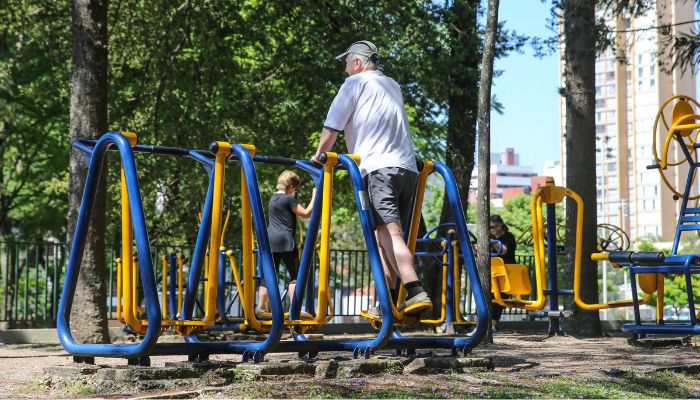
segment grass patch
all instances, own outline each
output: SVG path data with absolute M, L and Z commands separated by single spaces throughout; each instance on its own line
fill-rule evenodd
M 76 396 L 81 396 L 95 394 L 96 390 L 92 387 L 88 386 L 88 384 L 82 381 L 78 380 L 76 381 L 64 382 L 63 386 L 66 392 L 71 395 Z

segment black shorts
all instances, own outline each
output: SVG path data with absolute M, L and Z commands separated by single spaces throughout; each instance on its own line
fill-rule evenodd
M 418 173 L 399 167 L 388 167 L 376 170 L 369 173 L 364 177 L 364 181 L 376 225 L 383 225 L 393 222 L 400 221 L 402 228 L 407 229 L 413 209 L 413 204 L 417 181 Z
M 279 276 L 280 264 L 283 261 L 290 277 L 290 284 L 296 283 L 298 273 L 299 261 L 298 252 L 295 250 L 287 252 L 272 252 L 275 269 L 277 276 Z M 263 273 L 261 269 L 260 274 L 260 287 L 267 287 L 263 277 Z

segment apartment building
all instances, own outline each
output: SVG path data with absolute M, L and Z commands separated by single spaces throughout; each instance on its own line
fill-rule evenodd
M 599 223 L 608 223 L 620 226 L 633 238 L 651 235 L 658 237 L 663 241 L 672 241 L 675 230 L 677 202 L 663 184 L 657 170 L 647 170 L 647 165 L 653 164 L 652 145 L 652 128 L 657 111 L 667 98 L 675 94 L 682 94 L 695 97 L 695 77 L 691 71 L 669 70 L 660 66 L 668 65 L 669 59 L 663 48 L 662 31 L 653 27 L 695 20 L 694 2 L 659 0 L 655 9 L 640 17 L 606 18 L 617 33 L 616 40 L 617 56 L 613 50 L 608 50 L 596 60 L 595 71 L 596 99 L 595 107 L 596 141 L 597 213 Z M 688 169 L 667 170 L 667 177 L 679 187 L 684 187 Z M 565 100 L 560 100 L 561 116 L 561 159 L 565 160 L 564 134 L 565 130 Z M 673 33 L 688 32 L 694 24 L 683 24 L 671 27 Z M 657 139 L 657 147 L 662 145 L 666 133 L 662 130 Z M 562 65 L 560 61 L 560 80 L 563 84 Z M 670 107 L 665 116 L 670 121 Z M 562 161 L 562 170 L 566 167 Z

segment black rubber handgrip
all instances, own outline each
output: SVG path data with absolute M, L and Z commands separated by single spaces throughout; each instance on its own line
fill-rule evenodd
M 642 264 L 653 264 L 662 263 L 665 261 L 665 257 L 664 253 L 660 252 L 638 252 L 632 254 L 631 259 L 633 261 Z
M 647 164 L 646 169 L 650 170 L 655 169 L 660 169 L 660 165 L 658 164 L 651 164 L 653 165 L 648 165 Z
M 642 264 L 650 264 L 663 263 L 665 259 L 664 253 L 660 252 L 641 252 L 619 251 L 614 251 L 609 253 L 608 260 L 613 263 L 621 263 L 625 264 L 634 262 Z

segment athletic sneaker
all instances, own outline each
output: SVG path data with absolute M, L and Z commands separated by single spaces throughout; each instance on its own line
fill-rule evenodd
M 410 307 L 413 307 L 406 313 L 410 315 L 415 314 L 419 314 L 427 310 L 432 309 L 433 306 L 429 296 L 425 291 L 424 291 L 405 301 L 399 305 L 398 310 L 400 312 Z
M 370 306 L 367 311 L 367 314 L 378 319 L 381 319 L 382 317 L 381 308 L 378 306 Z

